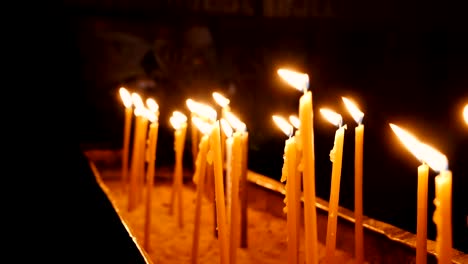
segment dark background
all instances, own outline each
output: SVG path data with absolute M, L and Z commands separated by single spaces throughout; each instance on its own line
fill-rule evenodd
M 174 109 L 188 112 L 184 100 L 191 98 L 215 105 L 210 95 L 214 91 L 223 92 L 231 101 L 231 109 L 246 123 L 250 133 L 249 168 L 276 179 L 280 178 L 285 137 L 270 119 L 273 114 L 296 114 L 301 93 L 283 83 L 276 74 L 278 67 L 289 67 L 310 74 L 314 111 L 317 195 L 328 200 L 332 165 L 328 156 L 333 144 L 335 128 L 320 117 L 319 107 L 329 107 L 342 114 L 347 125 L 339 205 L 353 210 L 353 178 L 354 122 L 344 107 L 340 96 L 353 98 L 365 114 L 364 195 L 364 215 L 384 221 L 414 233 L 416 229 L 417 160 L 400 144 L 389 127 L 390 122 L 408 129 L 446 155 L 453 174 L 453 235 L 455 248 L 468 253 L 468 194 L 468 125 L 463 121 L 462 110 L 468 99 L 468 33 L 464 7 L 450 2 L 364 1 L 278 1 L 122 1 L 66 1 L 64 14 L 67 40 L 66 58 L 71 72 L 69 81 L 78 101 L 76 125 L 82 148 L 120 149 L 122 143 L 123 107 L 118 95 L 120 85 L 156 99 L 161 108 L 157 166 L 173 165 L 172 131 L 167 118 Z M 428 237 L 435 240 L 435 226 L 432 222 L 435 172 L 431 171 L 429 180 Z M 188 140 L 184 159 L 187 166 L 191 166 L 190 145 Z

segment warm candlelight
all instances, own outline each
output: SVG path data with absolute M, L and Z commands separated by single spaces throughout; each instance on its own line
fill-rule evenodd
M 225 113 L 225 117 L 229 124 L 235 129 L 235 133 L 240 134 L 241 142 L 241 156 L 240 160 L 241 166 L 239 180 L 239 189 L 240 211 L 240 245 L 243 249 L 247 247 L 247 200 L 248 196 L 247 191 L 247 183 L 248 161 L 248 134 L 246 124 L 230 111 Z
M 338 127 L 335 134 L 334 145 L 330 153 L 330 159 L 333 164 L 332 167 L 331 186 L 330 193 L 327 229 L 326 242 L 326 263 L 334 263 L 334 253 L 336 246 L 337 218 L 339 203 L 340 182 L 341 176 L 342 161 L 344 138 L 344 133 L 347 125 L 343 125 L 343 121 L 341 115 L 330 110 L 321 108 L 320 111 L 322 114 L 329 122 Z
M 132 102 L 134 106 L 135 124 L 135 128 L 133 140 L 132 156 L 131 163 L 131 168 L 129 180 L 128 208 L 129 211 L 133 210 L 137 205 L 138 185 L 138 175 L 140 172 L 140 159 L 141 148 L 140 139 L 141 135 L 142 125 L 141 119 L 144 112 L 144 105 L 142 100 L 138 93 L 132 93 Z
M 318 250 L 317 227 L 317 221 L 315 199 L 315 166 L 314 141 L 313 120 L 312 93 L 308 91 L 309 81 L 309 76 L 303 73 L 299 73 L 285 69 L 280 69 L 276 72 L 288 83 L 305 94 L 300 97 L 299 108 L 299 116 L 301 127 L 301 133 L 299 149 L 303 151 L 303 156 L 301 163 L 303 167 L 304 204 L 304 213 L 305 217 L 304 221 L 305 229 L 305 264 L 314 264 L 318 263 Z
M 148 155 L 148 167 L 146 177 L 146 201 L 145 216 L 144 241 L 144 245 L 145 249 L 149 251 L 151 247 L 150 242 L 151 227 L 152 203 L 152 193 L 154 182 L 155 167 L 156 157 L 156 151 L 158 132 L 158 118 L 154 107 L 156 103 L 154 100 L 149 104 L 147 99 L 147 106 L 152 105 L 151 109 L 147 113 L 147 118 L 151 123 L 149 130 L 149 134 Z
M 171 203 L 170 212 L 172 213 L 175 205 L 175 201 L 178 200 L 178 219 L 179 227 L 183 228 L 183 189 L 182 191 L 183 183 L 183 155 L 185 139 L 186 131 L 187 123 L 186 125 L 187 118 L 184 114 L 178 111 L 174 111 L 170 119 L 171 124 L 175 130 L 174 135 L 175 162 L 173 182 L 173 186 L 171 198 Z
M 421 149 L 422 143 L 417 138 L 408 132 L 393 124 L 390 124 L 390 126 L 399 139 L 403 144 L 422 164 L 418 168 L 417 197 L 417 217 L 416 250 L 416 264 L 425 264 L 427 261 L 427 210 L 428 188 L 428 178 L 429 168 L 423 159 L 424 154 L 422 148 Z
M 286 206 L 284 211 L 287 213 L 288 245 L 288 264 L 297 264 L 299 255 L 299 227 L 300 197 L 300 175 L 297 168 L 298 164 L 298 159 L 297 154 L 298 154 L 296 138 L 292 136 L 293 128 L 284 118 L 274 115 L 273 119 L 278 127 L 290 138 L 285 141 L 284 156 L 283 155 L 284 161 L 282 171 L 281 183 L 282 182 L 286 181 L 286 189 L 285 200 Z
M 297 129 L 301 128 L 300 127 L 300 122 L 299 118 L 295 115 L 290 115 L 289 118 L 290 123 Z
M 122 87 L 119 90 L 120 97 L 125 107 L 124 131 L 123 143 L 122 156 L 122 174 L 121 178 L 122 182 L 122 189 L 125 190 L 125 187 L 128 180 L 128 160 L 130 140 L 131 126 L 132 116 L 133 112 L 132 107 L 132 99 L 131 95 L 126 88 Z
M 210 106 L 209 105 L 198 102 L 192 99 L 186 99 L 186 104 L 190 111 L 206 121 L 211 122 L 215 122 L 217 119 L 217 113 L 215 109 Z
M 223 162 L 221 153 L 220 136 L 220 127 L 219 122 L 216 122 L 210 134 L 210 148 L 212 155 L 213 159 L 214 171 L 215 191 L 216 213 L 217 219 L 218 233 L 220 248 L 220 263 L 223 264 L 229 263 L 229 248 L 228 233 L 226 219 L 226 213 L 224 193 L 223 172 Z
M 230 181 L 228 191 L 230 188 L 229 201 L 230 207 L 228 212 L 229 216 L 228 217 L 230 226 L 229 230 L 230 238 L 230 264 L 235 264 L 237 259 L 237 249 L 240 244 L 241 205 L 240 196 L 240 178 L 242 173 L 243 161 L 243 139 L 242 134 L 245 130 L 245 124 L 238 119 L 232 112 L 227 112 L 226 114 L 227 122 L 226 119 L 221 119 L 224 132 L 227 138 L 226 140 L 227 160 L 226 159 L 228 171 L 226 181 Z M 234 127 L 235 131 L 231 128 Z
M 363 183 L 363 154 L 364 126 L 362 122 L 364 115 L 357 106 L 357 105 L 347 98 L 341 97 L 347 109 L 351 115 L 358 125 L 355 129 L 355 160 L 354 164 L 355 188 L 355 200 L 354 198 L 355 206 L 354 210 L 355 222 L 355 252 L 356 264 L 364 263 L 364 243 L 363 226 L 362 222 L 363 218 L 363 199 L 362 195 Z
M 198 117 L 192 117 L 192 123 L 203 135 L 199 145 L 199 149 L 197 157 L 196 162 L 195 172 L 193 180 L 197 186 L 196 191 L 196 198 L 194 224 L 194 228 L 192 248 L 192 264 L 198 263 L 198 255 L 200 227 L 200 223 L 201 209 L 203 193 L 205 185 L 205 181 L 208 146 L 209 142 L 209 134 L 211 130 L 212 126 L 204 121 Z
M 140 129 L 141 134 L 138 142 L 140 145 L 138 159 L 139 167 L 137 175 L 137 202 L 138 204 L 143 201 L 143 196 L 144 176 L 146 175 L 145 170 L 145 166 L 148 143 L 147 139 L 148 131 L 148 121 L 149 112 L 152 112 L 148 108 L 144 107 L 142 108 L 143 113 L 140 119 L 141 125 L 141 131 Z
M 445 155 L 425 144 L 421 144 L 420 148 L 423 156 L 422 158 L 430 168 L 439 173 L 435 178 L 435 196 L 434 203 L 436 207 L 433 217 L 433 220 L 437 227 L 436 246 L 436 251 L 439 264 L 447 264 L 452 263 L 451 259 L 452 255 L 452 173 L 448 168 L 448 161 Z
M 220 93 L 218 92 L 213 92 L 212 95 L 213 98 L 218 105 L 221 106 L 221 116 L 222 118 L 226 118 L 226 113 L 230 111 L 230 107 L 229 106 L 230 100 Z M 226 137 L 225 133 L 221 133 L 221 149 L 223 157 L 224 159 L 227 151 L 226 146 Z
M 468 124 L 468 104 L 466 104 L 463 111 L 464 121 L 465 119 L 466 124 Z

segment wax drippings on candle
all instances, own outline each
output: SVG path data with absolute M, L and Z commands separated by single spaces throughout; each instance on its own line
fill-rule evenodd
M 283 158 L 284 162 L 283 160 L 282 175 L 280 181 L 281 182 L 285 182 L 287 179 L 288 170 L 287 163 L 287 159 L 286 155 L 283 155 Z
M 214 164 L 213 163 L 213 151 L 210 149 L 207 153 L 206 160 L 207 158 L 207 163 L 210 165 Z
M 334 143 L 333 149 L 331 150 L 329 156 L 330 154 L 330 161 L 333 163 L 335 161 L 336 149 L 337 141 L 336 143 L 337 139 L 337 134 L 335 134 Z M 339 129 L 344 128 L 342 129 L 347 129 L 346 123 L 345 125 L 339 128 Z
M 304 169 L 304 162 L 303 157 L 298 165 L 298 168 L 297 166 L 298 171 L 302 172 Z

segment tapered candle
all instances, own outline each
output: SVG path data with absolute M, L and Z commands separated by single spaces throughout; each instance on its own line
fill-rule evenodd
M 466 104 L 463 111 L 463 116 L 466 123 L 467 125 L 468 123 L 468 104 Z
M 120 96 L 125 107 L 124 131 L 123 143 L 122 154 L 122 174 L 121 178 L 122 184 L 122 190 L 126 191 L 125 187 L 128 181 L 128 166 L 130 138 L 131 126 L 132 116 L 133 112 L 132 105 L 132 100 L 131 95 L 126 88 L 122 87 L 119 90 Z
M 414 136 L 405 130 L 394 124 L 390 124 L 390 126 L 399 139 L 408 150 L 422 163 L 417 170 L 418 174 L 417 187 L 417 222 L 416 245 L 416 264 L 425 264 L 427 261 L 427 210 L 428 188 L 428 178 L 429 168 L 423 159 L 424 155 L 424 149 L 421 147 L 422 143 Z
M 239 192 L 241 207 L 241 218 L 240 247 L 243 248 L 247 248 L 248 244 L 248 212 L 247 208 L 248 208 L 247 175 L 248 171 L 248 132 L 244 131 L 241 136 L 242 140 L 242 166 L 239 187 Z
M 186 104 L 190 111 L 196 115 L 196 116 L 201 118 L 208 123 L 212 123 L 216 122 L 217 118 L 217 113 L 215 109 L 208 105 L 201 103 L 189 98 L 186 100 Z M 212 161 L 208 165 L 206 179 L 207 177 L 207 184 L 205 189 L 210 199 L 214 200 L 215 197 L 213 167 L 214 167 Z M 213 230 L 216 237 L 218 233 L 216 228 L 217 224 L 216 207 L 215 203 L 213 210 L 214 226 Z
M 331 186 L 330 193 L 327 229 L 326 242 L 326 263 L 334 263 L 334 254 L 336 246 L 337 218 L 339 203 L 340 183 L 341 175 L 342 161 L 344 138 L 344 133 L 347 125 L 343 125 L 342 116 L 330 110 L 321 108 L 320 111 L 329 122 L 338 127 L 335 134 L 334 146 L 330 153 L 330 159 L 333 164 L 332 167 Z
M 191 129 L 190 131 L 191 135 L 191 146 L 193 162 L 193 167 L 195 170 L 196 166 L 196 160 L 198 156 L 199 142 L 199 134 L 197 126 L 194 124 L 193 119 L 197 117 L 195 113 L 192 112 L 191 115 L 191 125 L 190 123 Z
M 140 129 L 141 134 L 138 141 L 140 145 L 138 159 L 139 167 L 139 171 L 137 174 L 137 204 L 141 203 L 143 199 L 144 176 L 146 175 L 145 170 L 146 158 L 146 154 L 148 146 L 148 142 L 147 138 L 148 132 L 148 112 L 150 112 L 149 108 L 143 107 L 143 113 L 140 119 L 141 125 L 141 131 Z
M 444 155 L 435 149 L 425 144 L 421 144 L 421 153 L 423 153 L 423 159 L 430 168 L 439 173 L 435 178 L 435 196 L 434 203 L 436 207 L 433 216 L 433 220 L 437 227 L 436 244 L 436 252 L 439 264 L 447 264 L 452 263 L 452 182 L 452 173 L 448 168 L 448 161 L 445 155 Z
M 292 86 L 299 90 L 304 92 L 300 99 L 299 106 L 299 116 L 301 127 L 301 135 L 300 139 L 301 143 L 299 147 L 303 152 L 302 161 L 300 162 L 303 166 L 304 209 L 305 243 L 305 264 L 314 264 L 318 263 L 318 249 L 317 226 L 317 222 L 315 198 L 315 163 L 314 142 L 313 119 L 312 94 L 310 91 L 307 91 L 309 84 L 309 78 L 307 74 L 299 73 L 284 69 L 278 69 L 278 74 Z
M 192 264 L 198 263 L 198 254 L 200 230 L 200 224 L 201 208 L 202 200 L 205 184 L 205 180 L 207 160 L 206 158 L 208 150 L 209 144 L 209 134 L 211 129 L 211 125 L 205 122 L 197 117 L 192 118 L 192 123 L 203 135 L 200 141 L 199 146 L 199 150 L 197 155 L 196 164 L 196 168 L 193 181 L 197 185 L 196 192 L 195 216 L 194 221 L 194 229 L 192 247 Z
M 145 215 L 144 238 L 144 246 L 147 251 L 151 250 L 150 240 L 151 234 L 152 196 L 152 192 L 154 183 L 155 163 L 156 159 L 156 151 L 158 132 L 158 122 L 157 113 L 151 111 L 147 111 L 147 117 L 151 124 L 149 130 L 149 135 L 148 158 L 148 167 L 146 177 L 146 200 Z
M 297 167 L 298 166 L 297 159 L 297 146 L 296 139 L 293 135 L 293 128 L 284 118 L 274 115 L 273 119 L 277 125 L 289 138 L 285 141 L 284 156 L 283 155 L 284 161 L 282 171 L 281 183 L 282 182 L 286 181 L 286 193 L 285 198 L 286 206 L 283 211 L 287 213 L 288 245 L 288 264 L 297 264 L 299 255 L 299 225 L 300 187 L 299 180 L 300 180 Z
M 175 162 L 173 182 L 173 187 L 171 197 L 171 213 L 173 213 L 175 205 L 175 201 L 178 200 L 178 223 L 180 228 L 183 228 L 183 189 L 182 191 L 183 183 L 183 158 L 184 146 L 186 131 L 187 123 L 186 125 L 187 118 L 184 114 L 178 111 L 174 111 L 170 121 L 175 130 L 174 135 Z
M 230 111 L 230 107 L 229 106 L 230 100 L 220 93 L 218 92 L 213 92 L 212 95 L 213 98 L 218 105 L 221 106 L 221 118 L 226 118 L 226 113 Z M 227 151 L 226 146 L 226 135 L 223 133 L 221 133 L 221 150 L 223 157 L 224 160 L 226 160 Z M 230 187 L 228 184 L 227 188 L 228 186 L 227 191 L 230 191 Z M 227 192 L 227 197 L 229 197 L 231 193 Z M 226 182 L 229 183 L 228 179 Z M 227 166 L 227 164 L 224 165 Z M 226 166 L 225 169 L 227 169 Z M 229 203 L 229 198 L 228 201 Z
M 355 255 L 356 263 L 359 264 L 364 263 L 364 250 L 363 219 L 363 152 L 364 130 L 364 126 L 362 122 L 364 115 L 356 105 L 350 100 L 348 98 L 342 97 L 343 102 L 353 118 L 358 125 L 355 129 L 355 152 L 354 169 L 355 187 L 354 185 L 355 193 L 355 197 L 354 201 L 355 205 L 354 213 L 355 219 Z
M 135 122 L 135 128 L 133 142 L 132 150 L 131 167 L 129 183 L 128 204 L 128 211 L 132 211 L 136 207 L 137 203 L 138 181 L 138 176 L 140 165 L 139 160 L 141 146 L 140 141 L 142 125 L 141 119 L 144 112 L 144 105 L 140 96 L 136 93 L 132 93 L 132 101 L 134 106 Z
M 216 211 L 217 219 L 218 233 L 220 248 L 220 263 L 223 264 L 229 263 L 228 232 L 226 224 L 226 213 L 224 193 L 223 170 L 223 164 L 221 152 L 220 137 L 220 127 L 219 122 L 216 122 L 210 134 L 210 149 L 213 155 L 215 190 Z
M 230 126 L 235 129 L 234 136 L 233 157 L 236 161 L 231 161 L 235 164 L 234 173 L 232 191 L 233 203 L 233 209 L 235 213 L 233 217 L 235 220 L 234 227 L 230 229 L 236 235 L 232 239 L 231 249 L 234 250 L 233 247 L 237 249 L 238 246 L 247 247 L 247 186 L 246 188 L 247 183 L 248 141 L 248 136 L 246 124 L 242 122 L 239 118 L 230 111 L 225 112 L 225 117 Z
M 230 237 L 229 244 L 229 248 L 230 264 L 235 264 L 237 259 L 237 248 L 239 247 L 240 235 L 240 211 L 239 182 L 242 165 L 241 157 L 242 159 L 242 142 L 241 133 L 238 131 L 234 132 L 229 123 L 225 119 L 221 119 L 222 128 L 227 138 L 226 141 L 226 149 L 229 153 L 227 161 L 227 168 L 229 168 L 226 179 L 230 181 L 230 198 L 229 196 L 230 206 L 228 209 L 229 237 Z

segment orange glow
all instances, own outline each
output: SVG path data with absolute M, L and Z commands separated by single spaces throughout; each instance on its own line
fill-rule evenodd
M 182 125 L 184 123 L 187 121 L 187 117 L 182 113 L 178 111 L 174 111 L 170 119 L 170 122 L 174 129 L 179 129 Z
M 134 110 L 135 117 L 136 116 L 144 116 L 145 114 L 144 107 L 136 107 Z
M 245 132 L 246 130 L 246 124 L 244 123 L 236 116 L 231 112 L 230 111 L 225 113 L 227 122 L 237 131 L 241 132 Z
M 131 95 L 126 88 L 122 87 L 119 89 L 119 93 L 125 107 L 128 108 L 132 106 L 132 97 Z
M 290 123 L 297 129 L 301 128 L 300 127 L 300 122 L 299 118 L 295 115 L 290 115 L 289 118 Z
M 201 117 L 194 116 L 193 118 L 192 116 L 192 121 L 199 130 L 205 135 L 210 133 L 212 128 L 212 125 L 209 123 L 200 118 Z
M 217 113 L 215 109 L 208 105 L 197 102 L 191 99 L 186 99 L 186 104 L 190 111 L 201 117 L 211 121 L 212 122 L 216 121 L 217 117 Z
M 155 100 L 151 98 L 149 98 L 146 100 L 146 104 L 148 108 L 148 109 L 154 113 L 158 112 L 159 108 L 159 106 Z
M 284 118 L 277 115 L 273 115 L 272 117 L 277 126 L 288 136 L 292 136 L 293 130 L 293 126 L 285 119 Z
M 141 109 L 144 111 L 144 115 L 149 121 L 153 123 L 157 121 L 157 118 L 156 113 L 147 108 L 143 108 L 145 109 Z
M 468 124 L 468 104 L 466 104 L 464 108 L 463 114 L 465 122 Z
M 299 90 L 304 92 L 307 91 L 309 84 L 309 78 L 308 74 L 296 72 L 286 69 L 280 69 L 278 70 L 277 71 L 278 75 L 282 78 L 290 85 Z
M 217 104 L 224 108 L 225 107 L 229 105 L 230 101 L 230 100 L 221 94 L 217 92 L 213 92 L 212 95 Z
M 341 97 L 344 102 L 346 107 L 355 121 L 357 122 L 355 123 L 361 124 L 364 116 L 364 113 L 361 111 L 360 110 L 355 103 L 345 97 Z
M 333 111 L 328 109 L 323 108 L 321 109 L 320 110 L 321 114 L 331 123 L 336 126 L 339 127 L 341 126 L 343 122 L 342 117 L 341 115 Z
M 391 128 L 405 147 L 420 161 L 423 162 L 422 157 L 423 159 L 423 154 L 421 148 L 422 144 L 416 137 L 405 130 L 393 124 L 389 124 Z
M 437 172 L 448 169 L 448 161 L 445 155 L 441 153 L 437 150 L 430 146 L 426 144 L 421 142 L 414 136 L 408 132 L 393 124 L 390 124 L 390 126 L 395 133 L 403 144 L 419 161 L 424 162 L 430 167 Z
M 138 93 L 134 92 L 131 95 L 132 100 L 133 104 L 135 107 L 136 108 L 144 108 L 144 104 L 141 97 Z
M 232 136 L 233 132 L 233 130 L 230 124 L 223 118 L 220 120 L 222 129 L 224 133 L 228 138 Z
M 420 148 L 420 152 L 422 156 L 422 160 L 430 167 L 435 171 L 438 172 L 445 170 L 448 170 L 448 161 L 446 156 L 437 150 L 427 144 L 421 143 Z

